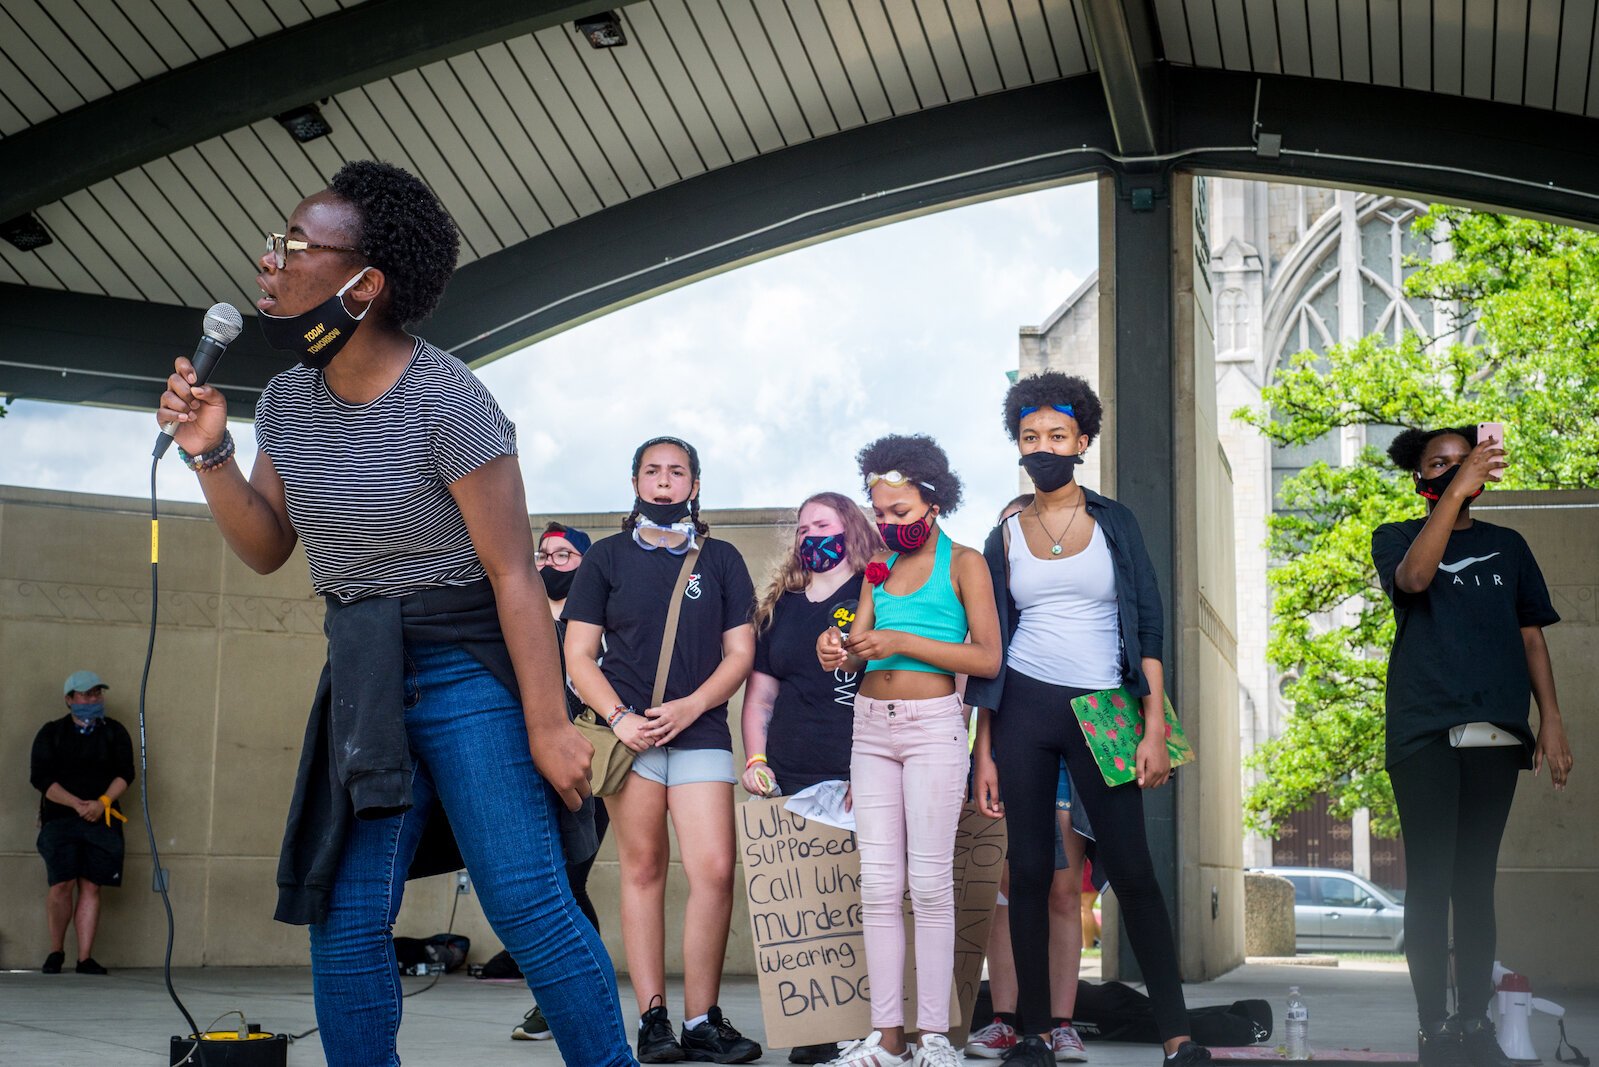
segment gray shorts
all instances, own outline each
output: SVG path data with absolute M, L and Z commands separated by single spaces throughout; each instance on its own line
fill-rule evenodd
M 650 748 L 636 755 L 632 765 L 632 772 L 652 782 L 669 787 L 704 782 L 716 782 L 735 783 L 731 750 L 703 749 L 676 749 L 669 746 L 664 748 Z

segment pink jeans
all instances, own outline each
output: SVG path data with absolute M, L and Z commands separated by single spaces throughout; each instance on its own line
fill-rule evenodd
M 962 703 L 956 695 L 924 700 L 874 700 L 858 695 L 855 700 L 851 779 L 861 863 L 862 919 L 871 998 L 872 1025 L 876 1028 L 904 1026 L 903 985 L 905 942 L 902 903 L 908 873 L 914 915 L 918 1030 L 943 1034 L 949 1030 L 955 938 L 953 868 L 954 841 L 965 795 L 969 760 L 967 724 Z

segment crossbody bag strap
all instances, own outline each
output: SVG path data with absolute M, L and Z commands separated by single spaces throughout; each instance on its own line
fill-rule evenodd
M 658 707 L 662 703 L 667 685 L 669 671 L 676 640 L 684 593 L 693 573 L 694 567 L 700 553 L 700 545 L 709 535 L 701 535 L 701 539 L 686 553 L 672 593 L 665 625 L 650 707 Z

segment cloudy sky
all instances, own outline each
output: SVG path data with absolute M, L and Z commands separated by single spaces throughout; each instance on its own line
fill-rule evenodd
M 1016 456 L 998 417 L 1008 371 L 1017 366 L 1017 327 L 1040 323 L 1097 266 L 1094 185 L 1081 184 L 964 207 L 840 238 L 714 277 L 621 310 L 514 353 L 478 372 L 516 423 L 530 508 L 543 512 L 620 509 L 629 503 L 628 463 L 639 440 L 662 433 L 684 436 L 702 451 L 705 507 L 792 505 L 818 489 L 859 492 L 854 455 L 863 444 L 885 432 L 926 432 L 940 440 L 966 485 L 967 503 L 946 525 L 957 540 L 979 545 L 999 507 L 1016 492 Z M 0 424 L 0 483 L 127 496 L 146 492 L 151 415 L 21 401 Z M 157 486 L 164 499 L 200 500 L 194 478 L 171 453 L 162 466 Z M 254 457 L 253 435 L 242 423 L 233 428 L 246 467 Z

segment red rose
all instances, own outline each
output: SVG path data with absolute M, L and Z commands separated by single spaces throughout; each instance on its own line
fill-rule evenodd
M 890 572 L 889 568 L 885 563 L 878 561 L 869 562 L 864 572 L 865 579 L 870 585 L 877 586 L 883 584 L 889 576 Z

